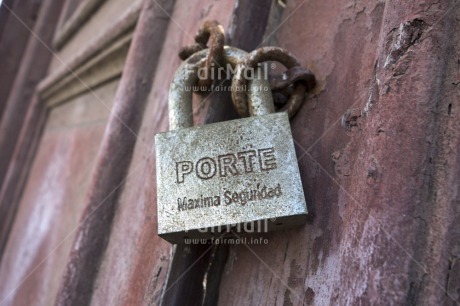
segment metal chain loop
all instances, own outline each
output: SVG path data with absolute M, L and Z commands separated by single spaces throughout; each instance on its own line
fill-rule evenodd
M 224 51 L 225 35 L 223 27 L 216 20 L 208 20 L 202 25 L 195 37 L 195 43 L 189 46 L 182 48 L 179 53 L 179 57 L 183 60 L 185 60 L 193 54 L 207 48 L 207 44 L 210 43 L 209 52 L 205 64 L 205 68 L 207 72 L 207 79 L 198 79 L 198 86 L 208 88 L 212 85 L 213 81 L 211 74 L 213 65 L 220 67 L 224 66 Z
M 307 86 L 307 91 L 313 89 L 315 85 L 316 81 L 314 75 L 307 69 L 303 67 L 299 66 L 295 66 L 289 69 L 288 69 L 283 73 L 279 75 L 275 75 L 270 77 L 270 83 L 272 91 L 283 91 L 290 86 L 298 82 L 304 82 Z
M 286 105 L 280 110 L 288 112 L 289 117 L 292 118 L 298 110 L 304 98 L 306 91 L 312 89 L 316 84 L 315 77 L 306 69 L 301 67 L 296 58 L 290 52 L 278 47 L 262 47 L 248 54 L 245 60 L 238 65 L 233 80 L 232 87 L 241 89 L 246 87 L 247 81 L 244 77 L 246 69 L 256 68 L 258 64 L 267 61 L 275 61 L 284 65 L 288 70 L 279 77 L 273 78 L 271 82 L 272 90 L 282 90 L 294 83 L 294 88 Z M 247 92 L 240 90 L 232 90 L 232 99 L 237 110 L 242 117 L 250 116 L 247 104 Z
M 294 116 L 302 104 L 306 92 L 312 90 L 316 85 L 316 81 L 314 76 L 308 69 L 301 67 L 297 59 L 290 52 L 278 47 L 262 47 L 250 53 L 242 60 L 237 64 L 236 71 L 233 77 L 232 86 L 232 98 L 234 105 L 241 117 L 249 117 L 248 96 L 248 92 L 242 89 L 246 89 L 248 80 L 244 77 L 247 69 L 256 69 L 257 65 L 267 61 L 275 61 L 284 65 L 287 69 L 282 75 L 270 76 L 270 85 L 273 95 L 282 96 L 289 96 L 288 101 L 283 105 L 279 111 L 286 111 L 291 119 Z M 212 71 L 213 66 L 223 67 L 225 63 L 224 48 L 225 36 L 223 27 L 216 20 L 211 20 L 204 22 L 195 37 L 195 43 L 180 50 L 179 57 L 183 60 L 200 51 L 207 48 L 209 43 L 209 52 L 204 65 L 207 72 L 207 78 L 198 80 L 198 88 L 209 88 L 213 83 Z

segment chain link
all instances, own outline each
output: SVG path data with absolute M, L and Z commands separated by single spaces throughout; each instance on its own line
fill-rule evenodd
M 205 62 L 206 78 L 200 78 L 197 84 L 199 88 L 203 87 L 208 88 L 213 84 L 213 79 L 211 75 L 213 71 L 213 66 L 222 67 L 224 64 L 224 50 L 225 36 L 223 27 L 215 20 L 208 20 L 201 26 L 195 37 L 195 43 L 189 46 L 182 48 L 179 53 L 179 56 L 183 61 L 193 54 L 207 48 L 207 44 L 210 43 L 209 52 Z
M 232 98 L 234 105 L 241 117 L 249 117 L 248 101 L 247 99 L 248 93 L 242 89 L 247 88 L 247 84 L 248 80 L 244 77 L 247 69 L 256 69 L 261 63 L 269 61 L 279 62 L 287 68 L 285 72 L 279 75 L 270 75 L 269 78 L 271 90 L 274 96 L 278 97 L 289 96 L 289 99 L 277 99 L 277 104 L 281 104 L 279 111 L 286 111 L 291 119 L 296 114 L 304 99 L 305 93 L 312 90 L 316 85 L 316 81 L 314 75 L 307 69 L 302 67 L 296 58 L 286 50 L 278 47 L 263 47 L 253 51 L 237 64 L 236 71 L 233 77 L 232 88 Z M 198 84 L 198 88 L 204 88 L 208 89 L 213 83 L 213 79 L 211 75 L 213 66 L 223 67 L 225 63 L 224 50 L 225 35 L 223 27 L 215 20 L 205 21 L 195 37 L 195 43 L 180 50 L 179 56 L 183 61 L 196 52 L 206 49 L 208 44 L 210 45 L 208 55 L 204 65 L 207 72 L 208 77 L 199 79 Z

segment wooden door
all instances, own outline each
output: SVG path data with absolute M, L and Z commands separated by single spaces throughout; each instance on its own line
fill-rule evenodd
M 0 88 L 10 90 L 3 112 L 0 135 L 2 151 L 1 227 L 0 302 L 10 305 L 332 305 L 455 305 L 460 302 L 460 219 L 458 183 L 460 177 L 459 62 L 459 6 L 457 1 L 425 1 L 398 3 L 390 1 L 222 0 L 183 1 L 65 0 L 58 16 L 51 20 L 58 1 L 46 0 L 37 9 L 38 18 L 47 28 L 35 26 L 28 33 L 49 34 L 45 40 L 30 34 L 24 51 L 19 70 L 11 84 Z M 267 243 L 230 245 L 194 244 L 172 245 L 157 236 L 154 134 L 167 130 L 167 96 L 169 84 L 181 60 L 176 56 L 180 48 L 191 43 L 201 24 L 208 19 L 217 19 L 227 31 L 226 43 L 247 51 L 268 45 L 281 46 L 295 55 L 303 66 L 313 71 L 319 83 L 290 122 L 310 216 L 304 227 L 264 234 Z M 238 118 L 227 92 L 216 92 L 203 99 L 194 99 L 194 118 L 197 125 Z M 39 70 L 30 54 L 48 45 L 53 53 L 40 53 L 47 65 Z M 5 30 L 13 17 L 22 18 L 7 0 L 0 11 L 8 14 Z M 33 85 L 30 95 L 24 92 L 30 81 Z

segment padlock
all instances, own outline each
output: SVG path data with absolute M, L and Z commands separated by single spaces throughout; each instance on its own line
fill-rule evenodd
M 302 225 L 306 220 L 307 211 L 289 120 L 286 113 L 275 113 L 269 82 L 264 78 L 257 78 L 249 82 L 250 89 L 248 95 L 251 117 L 193 127 L 192 104 L 192 86 L 198 81 L 197 70 L 203 63 L 207 55 L 207 49 L 193 55 L 182 64 L 176 73 L 170 87 L 169 98 L 169 117 L 170 131 L 155 135 L 156 158 L 157 192 L 158 235 L 172 243 L 183 243 L 192 238 L 208 239 L 221 237 L 226 233 L 242 234 L 247 233 L 260 233 Z M 247 52 L 231 47 L 224 47 L 226 61 L 233 66 L 246 56 Z

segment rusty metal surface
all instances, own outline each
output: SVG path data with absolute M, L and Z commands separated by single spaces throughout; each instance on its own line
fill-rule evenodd
M 185 61 L 178 69 L 170 85 L 168 101 L 170 130 L 193 126 L 192 90 L 191 89 L 198 81 L 197 69 L 201 67 L 207 59 L 210 51 L 204 50 L 194 54 Z M 246 87 L 249 89 L 243 93 L 249 97 L 246 100 L 250 114 L 256 116 L 274 112 L 273 101 L 268 81 L 260 78 L 251 82 Z M 225 47 L 223 52 L 226 62 L 234 68 L 243 60 L 247 54 L 245 51 L 230 47 Z M 259 75 L 264 75 L 259 70 Z
M 283 73 L 279 75 L 274 75 L 270 76 L 270 86 L 273 91 L 280 91 L 284 90 L 288 87 L 297 82 L 303 82 L 307 85 L 307 90 L 312 90 L 316 84 L 315 76 L 306 68 L 299 66 L 294 66 Z
M 267 61 L 278 61 L 289 69 L 282 74 L 270 77 L 270 84 L 275 97 L 278 91 L 282 91 L 282 95 L 290 97 L 286 100 L 277 99 L 278 104 L 286 104 L 278 110 L 287 112 L 290 118 L 296 114 L 302 103 L 306 92 L 312 90 L 316 84 L 316 80 L 313 74 L 306 68 L 302 68 L 295 57 L 286 50 L 278 47 L 261 47 L 232 63 L 232 67 L 236 70 L 233 77 L 232 86 L 232 97 L 236 108 L 241 117 L 246 117 L 250 115 L 249 104 L 247 98 L 249 92 L 246 87 L 248 81 L 246 75 L 249 69 L 258 69 L 259 76 L 267 78 L 266 74 L 262 74 L 263 70 L 260 64 Z M 198 59 L 194 59 L 189 62 L 187 69 L 181 68 L 183 76 L 178 77 L 180 83 L 183 79 L 188 81 L 181 86 L 187 88 L 192 88 L 194 92 L 203 94 L 210 90 L 210 86 L 215 82 L 220 74 L 217 70 L 225 67 L 224 40 L 224 30 L 218 22 L 209 20 L 204 22 L 195 38 L 195 43 L 189 46 L 183 47 L 179 52 L 179 57 L 183 60 L 189 59 L 194 54 L 198 53 L 207 47 L 208 41 L 210 45 L 204 63 L 196 63 Z M 203 65 L 205 74 L 200 76 Z M 198 77 L 192 78 L 190 76 L 196 75 L 198 70 Z M 182 85 L 172 83 L 176 88 Z M 190 107 L 186 113 L 191 113 Z
M 208 88 L 213 84 L 214 80 L 213 74 L 216 67 L 224 67 L 224 47 L 225 39 L 224 30 L 221 24 L 215 20 L 206 20 L 200 28 L 195 37 L 195 43 L 189 46 L 182 48 L 179 52 L 179 56 L 183 61 L 195 53 L 206 48 L 209 43 L 209 51 L 204 66 L 206 70 L 206 74 L 207 78 L 202 78 L 198 80 L 197 84 L 200 88 L 203 86 Z
M 288 70 L 301 65 L 294 56 L 286 50 L 278 47 L 263 47 L 255 50 L 248 54 L 247 58 L 238 65 L 233 80 L 233 86 L 236 88 L 245 88 L 247 81 L 244 76 L 247 69 L 253 69 L 262 63 L 268 61 L 276 61 L 282 63 Z M 316 84 L 315 76 L 307 70 L 303 72 L 304 76 L 304 81 L 300 82 L 301 74 L 296 78 L 290 78 L 294 83 L 294 89 L 291 93 L 286 105 L 280 111 L 286 111 L 291 119 L 296 114 L 302 103 L 307 90 L 312 90 Z M 242 117 L 247 117 L 249 114 L 247 99 L 247 93 L 242 90 L 232 90 L 232 96 L 235 107 Z M 285 74 L 281 77 L 287 78 L 289 74 Z
M 274 75 L 270 76 L 270 84 L 276 104 L 279 105 L 279 111 L 285 111 L 289 114 L 291 118 L 295 115 L 301 106 L 307 91 L 311 91 L 316 85 L 316 80 L 313 74 L 306 68 L 299 66 L 295 66 L 278 75 Z M 276 99 L 281 98 L 283 99 Z

